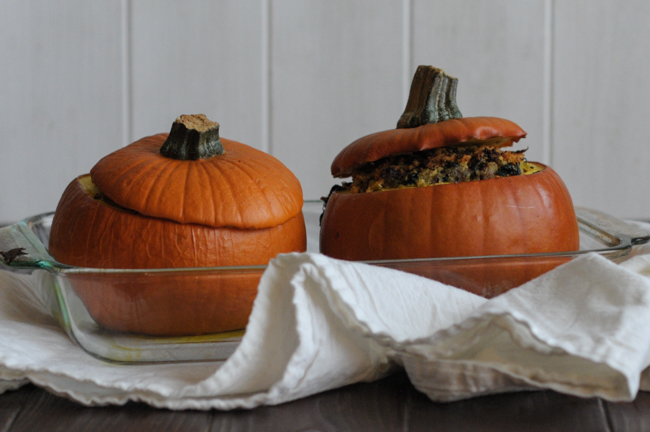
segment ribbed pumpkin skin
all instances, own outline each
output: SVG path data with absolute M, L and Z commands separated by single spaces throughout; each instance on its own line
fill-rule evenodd
M 562 180 L 550 167 L 544 167 L 543 171 L 534 174 L 416 188 L 408 188 L 360 194 L 333 193 L 329 199 L 322 220 L 320 240 L 321 252 L 332 257 L 349 260 L 370 260 L 494 255 L 573 251 L 579 248 L 579 237 L 577 221 L 571 198 Z
M 524 258 L 517 256 L 509 256 L 475 259 L 467 258 L 438 260 L 414 260 L 385 262 L 381 265 L 421 276 L 447 284 L 487 298 L 492 298 L 519 286 L 571 260 L 571 257 L 557 254 Z
M 259 265 L 265 264 L 279 253 L 306 250 L 306 234 L 302 212 L 276 227 L 257 229 L 215 228 L 194 224 L 181 224 L 168 220 L 147 217 L 111 206 L 89 195 L 76 178 L 66 189 L 58 205 L 51 229 L 49 251 L 60 262 L 81 267 L 127 269 Z M 188 335 L 226 331 L 245 328 L 257 290 L 260 274 L 200 277 L 189 279 L 186 273 L 183 277 L 166 274 L 163 278 L 154 275 L 138 279 L 131 275 L 122 276 L 123 281 L 116 281 L 114 277 L 73 275 L 71 279 L 75 290 L 94 319 L 106 329 L 157 335 Z
M 50 253 L 60 262 L 71 265 L 96 268 L 164 268 L 224 266 L 263 265 L 279 253 L 298 251 L 304 251 L 306 247 L 306 236 L 302 213 L 275 227 L 260 229 L 215 228 L 196 224 L 181 224 L 169 220 L 147 217 L 108 205 L 88 195 L 76 178 L 66 189 L 57 207 L 51 230 L 49 246 Z
M 169 273 L 124 274 L 119 276 L 112 274 L 72 274 L 68 276 L 75 291 L 84 304 L 92 318 L 105 329 L 122 332 L 161 336 L 184 336 L 223 332 L 245 328 L 256 296 L 261 273 L 239 274 L 228 275 L 202 272 L 192 276 Z
M 106 196 L 118 204 L 146 216 L 171 220 L 181 223 L 195 223 L 214 227 L 265 228 L 282 224 L 302 211 L 302 190 L 298 179 L 279 161 L 270 155 L 238 142 L 220 138 L 226 153 L 209 159 L 192 161 L 172 159 L 162 156 L 159 151 L 168 134 L 164 133 L 144 138 L 104 157 L 91 170 L 92 180 Z

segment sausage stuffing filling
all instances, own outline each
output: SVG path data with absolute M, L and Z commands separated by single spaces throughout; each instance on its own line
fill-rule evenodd
M 395 155 L 362 165 L 352 176 L 352 181 L 343 183 L 337 190 L 352 193 L 360 193 L 407 187 L 420 187 L 440 184 L 464 182 L 533 173 L 539 170 L 536 166 L 527 162 L 524 156 L 526 150 L 506 151 L 487 145 L 467 145 L 446 147 L 405 154 Z

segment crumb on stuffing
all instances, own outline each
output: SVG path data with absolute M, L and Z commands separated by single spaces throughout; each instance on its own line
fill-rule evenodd
M 352 182 L 342 183 L 341 190 L 351 193 L 360 193 L 407 187 L 420 187 L 440 184 L 472 181 L 520 175 L 535 171 L 534 166 L 528 164 L 524 156 L 526 150 L 512 151 L 504 151 L 490 145 L 469 145 L 438 148 L 424 151 L 390 156 L 361 166 L 352 174 Z

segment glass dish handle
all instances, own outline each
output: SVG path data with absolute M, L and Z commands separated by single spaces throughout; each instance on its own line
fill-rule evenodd
M 15 224 L 0 228 L 0 266 L 5 268 L 12 269 L 26 268 L 28 269 L 41 268 L 43 262 L 54 261 L 42 244 L 24 222 L 20 222 Z
M 57 291 L 49 288 L 57 284 L 55 275 L 52 271 L 52 264 L 54 260 L 27 224 L 23 221 L 15 224 L 0 228 L 0 271 L 25 274 L 14 274 L 22 281 L 21 285 L 25 291 L 24 295 L 35 303 L 37 302 L 58 321 L 63 328 L 67 330 L 70 326 L 62 307 L 62 299 L 57 295 Z
M 628 245 L 633 246 L 647 243 L 650 239 L 650 234 L 646 231 L 599 211 L 582 207 L 576 207 L 576 214 L 584 229 L 589 230 L 591 234 L 596 236 L 601 239 L 607 244 L 611 246 Z

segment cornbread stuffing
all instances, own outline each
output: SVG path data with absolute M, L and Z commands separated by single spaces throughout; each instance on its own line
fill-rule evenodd
M 469 145 L 438 148 L 419 152 L 391 156 L 360 166 L 352 176 L 352 182 L 343 183 L 337 190 L 352 193 L 361 193 L 408 187 L 420 187 L 438 184 L 472 181 L 527 174 L 538 171 L 536 166 L 528 163 L 524 157 L 525 150 L 513 151 L 505 151 L 495 147 L 486 145 Z

